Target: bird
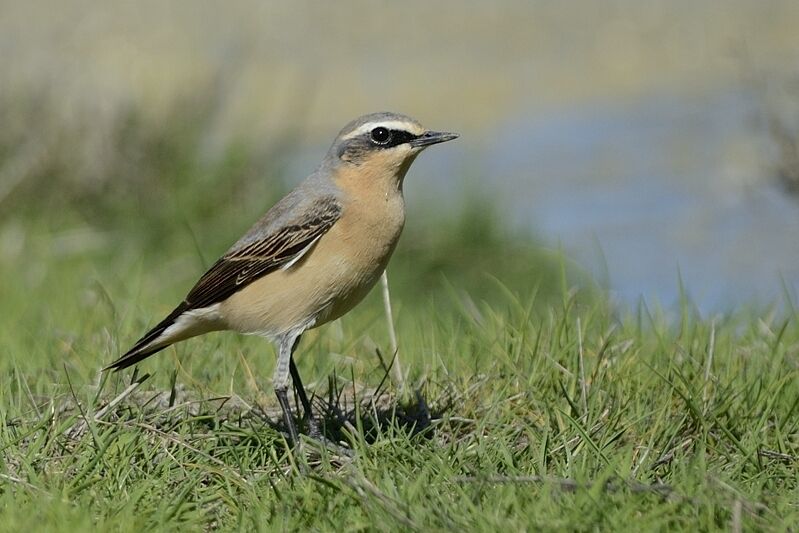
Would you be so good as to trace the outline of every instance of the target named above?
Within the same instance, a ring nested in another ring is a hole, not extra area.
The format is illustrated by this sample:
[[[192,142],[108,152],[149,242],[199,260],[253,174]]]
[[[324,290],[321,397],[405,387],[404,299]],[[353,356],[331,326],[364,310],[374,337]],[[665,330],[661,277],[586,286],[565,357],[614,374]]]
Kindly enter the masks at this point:
[[[290,375],[303,408],[311,436],[321,436],[292,355],[303,333],[341,317],[363,299],[383,273],[396,246],[405,223],[404,179],[412,163],[422,151],[430,146],[456,139],[459,134],[429,130],[409,116],[391,112],[379,112],[365,115],[351,121],[340,131],[318,167],[270,209],[203,274],[176,308],[139,339],[130,349],[104,369],[118,371],[131,366],[177,342],[210,332],[226,330],[263,337],[273,342],[277,351],[273,385],[291,443],[297,445],[299,437],[287,396]]]

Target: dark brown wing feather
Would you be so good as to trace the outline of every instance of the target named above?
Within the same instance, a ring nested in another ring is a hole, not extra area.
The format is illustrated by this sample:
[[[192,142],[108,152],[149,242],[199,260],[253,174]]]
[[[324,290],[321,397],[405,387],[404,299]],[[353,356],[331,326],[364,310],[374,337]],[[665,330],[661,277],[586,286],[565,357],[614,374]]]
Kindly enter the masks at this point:
[[[339,217],[340,209],[337,204],[330,204],[329,208],[312,219],[300,225],[285,226],[280,231],[223,256],[200,279],[185,298],[187,309],[203,308],[223,300],[262,276],[287,264],[316,239],[325,233]]]
[[[166,347],[166,345],[148,349],[148,345],[156,339],[186,311],[207,307],[222,301],[259,278],[290,263],[302,251],[329,230],[340,216],[342,207],[332,198],[322,198],[316,205],[317,209],[312,210],[313,214],[294,224],[286,225],[268,235],[253,240],[244,246],[235,247],[216,262],[200,279],[190,291],[184,301],[163,320],[146,334],[125,354],[106,368],[118,370],[132,365]]]

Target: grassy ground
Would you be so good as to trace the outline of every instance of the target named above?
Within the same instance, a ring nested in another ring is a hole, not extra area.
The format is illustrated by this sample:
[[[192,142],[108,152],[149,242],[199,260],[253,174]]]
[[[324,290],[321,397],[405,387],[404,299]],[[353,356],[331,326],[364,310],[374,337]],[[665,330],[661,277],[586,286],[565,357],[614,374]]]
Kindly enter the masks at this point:
[[[216,163],[198,157],[202,140],[191,135],[207,118],[184,113],[153,130],[125,118],[108,138],[109,165],[117,178],[93,185],[69,180],[82,172],[69,158],[80,142],[42,159],[3,201],[0,219],[0,531],[49,530],[233,529],[492,530],[790,529],[799,523],[799,323],[796,311],[702,318],[685,301],[674,319],[644,307],[622,317],[568,261],[528,244],[528,236],[509,234],[482,202],[465,204],[462,216],[413,213],[390,269],[403,367],[429,409],[395,395],[377,353],[391,359],[381,300],[374,294],[345,319],[304,336],[297,362],[331,436],[355,454],[351,458],[308,448],[307,456],[291,454],[279,429],[270,382],[274,350],[260,339],[218,333],[183,343],[142,364],[134,388],[132,373],[100,375],[99,368],[113,360],[177,302],[197,277],[284,189],[278,149],[260,158],[233,148]]]
[[[307,455],[291,455],[279,430],[270,385],[273,350],[262,340],[220,333],[179,345],[140,366],[152,376],[110,409],[103,409],[131,384],[131,373],[100,376],[97,368],[113,359],[179,299],[208,260],[258,212],[247,208],[227,211],[191,230],[173,219],[171,233],[134,217],[96,219],[81,208],[5,219],[0,237],[3,295],[0,319],[0,509],[2,530],[109,530],[238,528],[242,529],[487,530],[789,529],[799,524],[799,325],[797,314],[700,318],[686,301],[676,322],[642,306],[634,315],[619,317],[594,293],[569,286],[585,282],[533,248],[511,247],[490,220],[452,219],[439,235],[412,223],[391,268],[403,365],[430,409],[431,421],[395,397],[375,352],[390,353],[380,300],[374,295],[344,320],[306,335],[300,348],[299,368],[331,433],[356,455],[350,459],[308,447]],[[453,262],[446,259],[441,246],[462,250]],[[203,235],[202,255],[197,253],[194,236]],[[413,279],[423,280],[424,290],[413,289]]]

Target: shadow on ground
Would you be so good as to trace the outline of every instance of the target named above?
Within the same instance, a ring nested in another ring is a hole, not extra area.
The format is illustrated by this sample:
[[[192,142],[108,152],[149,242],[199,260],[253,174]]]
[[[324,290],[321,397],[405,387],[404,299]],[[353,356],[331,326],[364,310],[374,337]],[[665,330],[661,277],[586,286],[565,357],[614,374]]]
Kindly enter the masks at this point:
[[[213,438],[217,445],[204,449],[217,459],[228,463],[227,455],[232,461],[242,450],[257,447],[274,450],[278,457],[287,452],[288,434],[279,405],[263,400],[249,401],[235,395],[200,399],[195,392],[186,390],[174,381],[171,390],[142,390],[142,386],[151,375],[134,372],[128,385],[113,398],[99,396],[94,409],[88,409],[73,397],[57,411],[57,418],[75,420],[64,433],[68,445],[74,446],[100,428],[102,432],[116,428],[121,432],[135,428],[148,434],[151,440],[190,443]],[[368,388],[349,382],[345,383],[332,374],[326,394],[311,397],[315,417],[325,440],[344,451],[364,444],[369,445],[385,435],[400,436],[420,442],[429,441],[435,434],[435,421],[451,408],[452,399],[445,394],[429,405],[422,390],[403,395],[387,391],[388,379],[383,379],[377,388]],[[300,433],[308,435],[308,417],[302,411],[295,388],[292,406]]]

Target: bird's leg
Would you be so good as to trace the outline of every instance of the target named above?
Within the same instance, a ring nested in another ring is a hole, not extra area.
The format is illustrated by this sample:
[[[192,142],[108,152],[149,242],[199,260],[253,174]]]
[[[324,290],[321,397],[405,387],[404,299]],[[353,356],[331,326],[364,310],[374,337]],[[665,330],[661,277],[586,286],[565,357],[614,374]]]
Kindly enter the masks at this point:
[[[322,435],[317,422],[312,413],[312,407],[301,381],[298,371],[292,357],[293,351],[299,339],[299,334],[285,336],[280,339],[278,361],[274,376],[275,390],[280,403],[293,445],[299,449],[301,445],[296,427],[294,423],[287,395],[289,373],[291,374],[299,399],[305,411],[309,427],[309,436],[327,448],[342,456],[349,457],[354,456],[351,452],[329,441]]]
[[[288,388],[289,370],[291,365],[291,357],[295,342],[299,335],[286,335],[279,339],[278,346],[278,358],[273,378],[273,384],[277,398],[283,412],[284,420],[288,430],[292,446],[298,446],[300,442],[296,426],[294,422],[287,394]]]
[[[300,401],[303,406],[308,426],[308,435],[315,441],[320,444],[329,451],[331,451],[340,456],[352,458],[354,455],[352,451],[348,450],[329,440],[323,435],[320,429],[318,421],[313,414],[312,405],[308,398],[305,390],[303,386],[297,369],[292,357],[290,361],[289,367],[292,379]]]
[[[312,405],[308,398],[300,377],[298,370],[294,362],[293,357],[291,357],[289,369],[294,386],[300,401],[303,407],[308,425],[308,434],[315,439],[321,437],[321,432],[317,421],[313,414]]]

